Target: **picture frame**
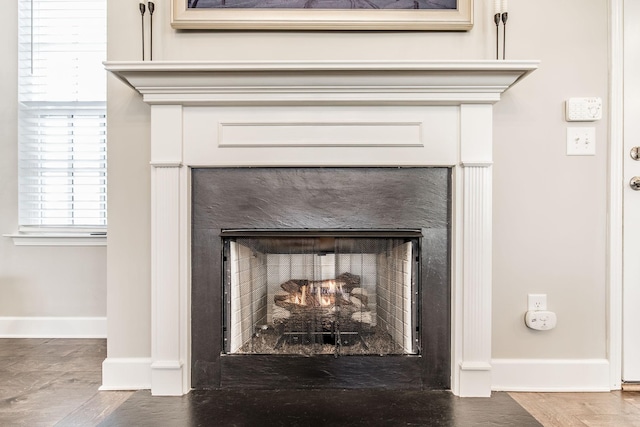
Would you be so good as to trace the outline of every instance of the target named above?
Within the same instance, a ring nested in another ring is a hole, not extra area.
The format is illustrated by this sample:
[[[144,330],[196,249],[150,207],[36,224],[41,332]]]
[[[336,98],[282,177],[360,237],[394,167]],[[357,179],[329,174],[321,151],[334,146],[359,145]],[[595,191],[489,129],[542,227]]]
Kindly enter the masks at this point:
[[[473,0],[455,0],[455,9],[449,8],[394,8],[411,3],[416,7],[420,7],[420,3],[427,2],[433,7],[434,0],[215,0],[220,6],[188,5],[195,0],[172,0],[171,25],[176,29],[223,30],[307,30],[338,31],[348,30],[375,31],[467,31],[473,27]],[[314,8],[315,2],[330,2],[321,5],[347,4],[356,7],[360,4],[366,7],[360,8],[327,9],[322,7]],[[287,5],[300,4],[305,6],[278,7],[278,2],[283,3],[288,1]],[[244,6],[233,8],[227,4],[235,1]],[[383,7],[373,8],[375,2]]]

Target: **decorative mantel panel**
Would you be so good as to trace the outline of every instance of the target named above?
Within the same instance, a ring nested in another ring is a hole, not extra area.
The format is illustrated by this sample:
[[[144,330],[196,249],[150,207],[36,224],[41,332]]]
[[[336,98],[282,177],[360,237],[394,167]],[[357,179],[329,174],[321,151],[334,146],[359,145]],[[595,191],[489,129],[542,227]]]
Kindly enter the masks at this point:
[[[152,242],[152,394],[157,395],[180,395],[190,391],[190,188],[191,167],[252,166],[444,166],[453,168],[452,305],[451,389],[459,396],[489,396],[491,392],[491,224],[492,106],[504,91],[538,67],[537,61],[339,61],[303,61],[297,62],[251,61],[247,62],[108,62],[106,68],[139,92],[151,106]]]

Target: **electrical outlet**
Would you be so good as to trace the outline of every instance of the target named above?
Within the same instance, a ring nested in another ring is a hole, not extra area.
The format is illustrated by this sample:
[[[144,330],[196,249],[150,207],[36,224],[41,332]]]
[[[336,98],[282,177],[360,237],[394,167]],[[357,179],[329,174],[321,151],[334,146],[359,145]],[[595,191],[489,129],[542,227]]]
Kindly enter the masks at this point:
[[[528,294],[528,311],[536,311],[547,310],[547,294]]]

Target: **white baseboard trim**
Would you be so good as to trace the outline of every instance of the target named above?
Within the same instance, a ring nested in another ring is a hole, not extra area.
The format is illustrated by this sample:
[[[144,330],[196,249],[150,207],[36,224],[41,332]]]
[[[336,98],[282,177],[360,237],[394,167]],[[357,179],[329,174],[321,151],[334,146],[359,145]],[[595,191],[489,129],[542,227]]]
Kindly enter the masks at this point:
[[[107,322],[106,317],[0,317],[0,338],[107,338]]]
[[[492,391],[501,391],[544,392],[597,392],[610,391],[610,372],[609,361],[605,359],[492,359]]]
[[[108,358],[103,362],[102,369],[102,386],[98,389],[102,391],[151,389],[151,358]]]

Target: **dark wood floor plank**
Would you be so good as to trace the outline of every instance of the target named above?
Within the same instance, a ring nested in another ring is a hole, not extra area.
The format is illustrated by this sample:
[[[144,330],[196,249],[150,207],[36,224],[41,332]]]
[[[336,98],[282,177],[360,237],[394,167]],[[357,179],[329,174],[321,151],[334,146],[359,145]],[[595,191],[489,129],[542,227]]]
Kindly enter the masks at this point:
[[[505,393],[496,393],[490,398],[457,398],[449,392],[410,390],[288,390],[199,390],[182,397],[152,397],[148,391],[138,391],[99,425],[103,427],[113,427],[125,425],[146,426],[274,426],[399,426],[409,425],[432,426],[539,426],[541,425]]]
[[[640,392],[626,392],[615,391],[606,393],[509,393],[513,398],[546,427],[579,427],[590,426],[597,427],[640,426],[640,403]]]
[[[640,426],[640,392],[580,393],[496,393],[490,398],[458,398],[447,392],[407,390],[238,390],[196,391],[181,397],[152,397],[148,391],[128,392],[99,392],[102,362],[106,356],[106,340],[0,339],[0,426],[22,427],[119,426],[193,426],[197,425],[278,426],[311,426],[315,425],[382,426],[414,425],[433,426],[472,426],[479,425],[502,426]]]
[[[101,365],[106,355],[106,340],[50,339],[0,339],[0,425],[52,426],[75,410],[96,394],[101,383]]]
[[[3,368],[0,372],[0,410],[5,409],[10,403],[24,395],[31,393],[46,386],[61,376],[61,372],[52,372],[14,371]]]
[[[118,407],[124,403],[134,392],[130,391],[110,391],[96,393],[93,397],[72,412],[57,424],[56,427],[96,426],[100,423]]]

